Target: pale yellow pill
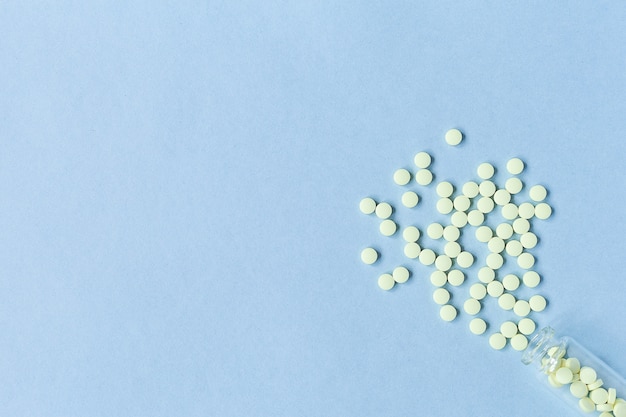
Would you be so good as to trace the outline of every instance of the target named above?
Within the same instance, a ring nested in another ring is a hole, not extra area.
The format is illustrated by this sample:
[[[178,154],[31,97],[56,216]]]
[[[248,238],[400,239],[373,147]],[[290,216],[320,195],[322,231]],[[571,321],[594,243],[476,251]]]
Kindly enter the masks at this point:
[[[405,256],[411,259],[417,259],[421,252],[421,248],[420,245],[414,242],[410,242],[406,244],[405,244],[403,252],[404,252]]]
[[[504,260],[504,259],[501,254],[497,253],[490,253],[486,258],[486,262],[487,266],[494,270],[498,270],[499,269],[503,266]]]
[[[385,236],[391,236],[396,233],[397,227],[397,226],[395,222],[391,220],[387,219],[381,222],[379,226],[380,233]]]
[[[518,175],[523,171],[525,166],[523,161],[516,157],[512,158],[507,162],[506,167],[508,172],[513,175]]]
[[[529,300],[529,304],[531,309],[536,312],[539,312],[543,311],[546,307],[547,303],[546,299],[543,296],[539,295],[533,295]]]
[[[415,155],[414,160],[414,164],[419,168],[420,168],[424,169],[429,167],[432,161],[432,159],[430,155],[426,152],[420,152]]]
[[[535,262],[535,259],[533,255],[527,252],[523,252],[525,253],[520,254],[518,258],[517,259],[518,266],[519,266],[524,269],[528,269],[532,268]]]
[[[444,247],[444,253],[451,258],[456,258],[462,250],[460,245],[458,242],[452,241],[451,242],[447,242]]]
[[[475,299],[480,300],[484,299],[487,293],[487,290],[485,285],[480,283],[474,283],[470,288],[469,292],[471,297]]]
[[[464,184],[462,188],[462,193],[469,198],[472,198],[476,197],[479,193],[479,186],[476,182],[472,181],[469,181]]]
[[[503,310],[508,311],[512,310],[513,309],[516,302],[515,298],[512,294],[508,293],[504,293],[498,297],[498,304]]]
[[[476,209],[475,210],[471,210],[467,215],[467,222],[472,226],[479,226],[483,224],[485,219],[484,215],[483,213]]]
[[[522,234],[527,233],[530,229],[530,222],[526,219],[519,218],[514,220],[513,224],[513,228],[514,232],[518,234]]]
[[[367,264],[371,264],[375,263],[378,258],[378,254],[376,250],[372,248],[366,248],[362,250],[361,255],[361,259],[363,263]]]
[[[449,291],[443,288],[437,288],[433,293],[433,299],[436,303],[440,305],[444,305],[447,304],[451,297]]]
[[[504,287],[507,291],[514,291],[518,289],[520,284],[520,280],[516,275],[512,274],[508,274],[502,278],[502,283]]]
[[[361,200],[359,206],[360,211],[365,214],[373,214],[376,208],[376,202],[373,198],[366,197]]]
[[[608,394],[607,403],[612,404],[614,404],[616,400],[616,389],[614,388],[609,388],[608,390]]]
[[[463,136],[460,130],[456,129],[451,129],[447,131],[445,135],[445,139],[446,143],[452,146],[456,146],[460,144],[463,138]]]
[[[432,265],[435,261],[436,257],[436,254],[430,249],[424,249],[420,252],[419,257],[419,259],[422,264],[428,266],[428,265]]]
[[[395,282],[391,274],[383,274],[379,276],[378,281],[378,285],[381,289],[385,290],[389,290],[393,288]]]
[[[594,389],[590,392],[589,397],[596,405],[604,404],[607,402],[608,398],[608,392],[606,389],[602,388],[596,388],[598,389]]]
[[[518,351],[522,351],[527,348],[528,344],[528,339],[523,335],[518,333],[518,334],[512,337],[510,341],[511,346],[514,350]]]
[[[492,297],[499,297],[503,294],[504,290],[504,288],[501,282],[495,280],[490,282],[487,285],[487,290],[488,294]]]
[[[579,400],[579,408],[586,413],[590,413],[594,411],[595,409],[595,403],[588,397],[584,397]]]
[[[510,321],[506,321],[501,324],[500,329],[500,333],[509,339],[516,335],[518,331],[518,327],[517,326],[514,322]]]
[[[592,384],[588,384],[588,388],[591,392],[592,391],[601,387],[603,384],[604,383],[602,379],[601,378],[597,378]]]
[[[443,181],[438,184],[436,188],[437,195],[440,197],[444,197],[448,198],[452,195],[454,191],[454,187],[451,183],[447,181]]]
[[[465,279],[465,275],[462,271],[455,269],[448,271],[447,278],[447,280],[449,284],[456,287],[462,285]]]
[[[583,398],[587,396],[588,394],[588,390],[587,386],[584,382],[580,381],[574,381],[570,386],[570,392],[574,397],[579,398]]]
[[[443,238],[448,241],[456,241],[459,239],[460,235],[460,229],[453,225],[449,225],[444,228],[443,233]]]
[[[500,350],[504,348],[506,344],[507,339],[500,333],[495,333],[490,336],[489,341],[490,346],[495,350]]]
[[[524,300],[518,300],[515,304],[513,310],[515,314],[521,317],[526,317],[530,312],[530,306],[528,302]]]
[[[546,188],[541,185],[536,185],[532,187],[531,187],[529,191],[529,195],[531,199],[537,202],[541,202],[542,201],[546,198],[547,194],[547,192]]]
[[[490,241],[490,240],[493,236],[493,232],[491,228],[487,226],[481,226],[476,229],[475,233],[476,239],[480,242],[486,243]]]
[[[420,235],[420,232],[418,228],[414,226],[407,226],[403,231],[402,235],[404,240],[408,242],[415,242],[419,239]]]
[[[533,217],[535,212],[535,208],[533,204],[528,202],[523,202],[525,203],[520,204],[518,208],[518,214],[520,218],[526,219],[530,219]]]
[[[506,251],[508,255],[515,257],[519,256],[523,251],[523,246],[521,242],[516,240],[510,240],[506,245]]]
[[[451,268],[452,264],[452,262],[451,258],[446,255],[440,255],[436,257],[435,261],[435,265],[437,269],[443,271],[447,271]]]
[[[473,298],[468,298],[464,303],[464,310],[467,314],[471,315],[475,315],[479,313],[481,309],[481,305],[479,301],[478,300]]]
[[[428,226],[427,231],[427,235],[432,239],[436,239],[434,240],[440,239],[443,235],[444,228],[441,224],[437,223],[433,223]]]
[[[394,182],[398,185],[405,185],[409,183],[411,179],[411,175],[409,171],[405,169],[402,168],[395,171],[393,177]]]
[[[613,414],[617,417],[626,417],[626,402],[617,402],[616,400],[616,402],[613,409]]]
[[[483,335],[487,328],[487,324],[483,319],[479,318],[475,318],[470,321],[469,326],[471,332],[476,335]]]
[[[502,207],[501,213],[504,218],[510,220],[511,220],[515,219],[518,215],[518,208],[515,204],[511,203],[508,203]]]
[[[377,205],[375,210],[376,216],[382,219],[386,219],[390,217],[393,211],[393,210],[390,204],[385,202],[382,202]]]
[[[547,219],[551,216],[552,212],[552,208],[546,203],[539,203],[535,208],[535,216],[539,219],[543,220]]]
[[[491,181],[489,180],[485,180],[480,183],[479,188],[479,193],[484,197],[489,197],[493,196],[497,188],[495,184]]]
[[[577,358],[573,357],[571,357],[566,360],[565,365],[566,366],[570,369],[571,369],[574,374],[579,373],[580,369],[580,362]]]
[[[402,266],[397,266],[392,272],[392,276],[395,282],[398,283],[404,283],[408,281],[410,274],[409,270],[406,268]]]
[[[490,239],[488,243],[488,248],[490,252],[495,253],[499,253],[503,251],[505,247],[505,243],[503,239],[497,236],[495,236]]]
[[[437,287],[443,287],[447,282],[447,275],[446,273],[442,271],[437,270],[432,273],[431,272],[430,278],[431,284]]]
[[[527,271],[523,276],[523,281],[524,285],[530,288],[534,288],[538,286],[541,280],[540,276],[537,272],[533,271]]]
[[[511,238],[513,234],[513,228],[511,224],[507,223],[500,223],[496,228],[496,235],[502,239],[506,240],[507,239]]]
[[[520,241],[522,246],[527,249],[531,249],[535,247],[536,246],[538,242],[538,238],[537,237],[534,233],[530,232],[526,232],[520,237]]]
[[[476,206],[479,211],[485,214],[487,214],[494,210],[495,205],[494,201],[489,197],[481,197],[478,201]]]
[[[428,185],[432,182],[433,178],[432,172],[430,170],[426,169],[421,169],[416,172],[415,176],[415,180],[419,185],[423,185],[424,186]]]
[[[436,206],[438,212],[442,214],[448,214],[454,209],[454,205],[453,202],[450,198],[444,197],[446,198],[441,198],[437,201]]]
[[[484,179],[488,179],[492,178],[495,173],[495,168],[489,163],[485,162],[480,164],[477,169],[477,173],[480,178]]]
[[[572,382],[573,378],[573,373],[569,368],[565,367],[558,368],[555,374],[555,377],[558,382],[562,384],[568,384]]]
[[[419,202],[419,198],[418,194],[412,191],[408,191],[402,194],[401,200],[403,205],[408,208],[412,208],[416,206]]]
[[[472,254],[466,251],[463,251],[457,256],[456,261],[459,266],[463,268],[467,268],[471,267],[474,261],[474,258]]]
[[[491,282],[495,279],[495,271],[488,267],[483,267],[479,269],[478,273],[478,277],[480,281],[486,284],[490,283]]]
[[[523,182],[518,178],[509,178],[505,183],[505,188],[511,195],[518,194],[523,188]]]
[[[503,189],[499,189],[501,190],[498,190],[494,193],[493,198],[494,202],[498,205],[503,206],[507,204],[511,201],[511,194],[507,191]]]
[[[445,305],[440,308],[440,316],[444,321],[448,321],[448,322],[452,321],[456,318],[457,314],[457,310],[451,305]]]
[[[524,318],[519,321],[518,326],[519,332],[527,336],[533,334],[536,328],[536,324],[535,323],[532,319],[528,318]]]
[[[462,195],[455,197],[453,201],[454,208],[458,211],[462,211],[463,212],[468,210],[471,204],[471,202],[469,198],[463,195]]]

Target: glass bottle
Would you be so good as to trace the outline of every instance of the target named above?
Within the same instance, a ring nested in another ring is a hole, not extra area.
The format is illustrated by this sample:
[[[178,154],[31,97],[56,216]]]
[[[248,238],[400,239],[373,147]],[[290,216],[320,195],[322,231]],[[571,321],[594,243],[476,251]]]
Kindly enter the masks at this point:
[[[545,327],[535,334],[522,354],[522,362],[527,365],[536,364],[540,371],[539,375],[549,389],[566,402],[580,411],[582,415],[608,417],[626,417],[626,381],[604,362],[570,337],[558,335],[552,327]]]

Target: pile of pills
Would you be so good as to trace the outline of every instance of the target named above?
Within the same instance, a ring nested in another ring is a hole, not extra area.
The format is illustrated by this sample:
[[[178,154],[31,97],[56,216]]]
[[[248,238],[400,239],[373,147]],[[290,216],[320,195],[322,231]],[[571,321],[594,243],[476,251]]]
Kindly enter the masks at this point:
[[[379,232],[386,237],[401,235],[402,252],[408,263],[417,262],[432,269],[430,281],[434,288],[432,299],[439,307],[439,316],[445,321],[454,321],[461,309],[472,318],[469,324],[470,333],[483,335],[490,326],[484,317],[479,317],[485,301],[492,299],[503,311],[513,315],[512,319],[504,322],[487,338],[492,349],[501,350],[508,344],[515,350],[524,350],[528,344],[528,337],[537,327],[534,320],[528,316],[541,312],[546,308],[547,300],[538,293],[526,298],[519,296],[520,289],[534,289],[541,281],[540,275],[534,270],[536,259],[532,252],[540,240],[531,227],[535,221],[549,219],[553,208],[545,201],[548,194],[544,185],[526,186],[520,177],[525,168],[525,163],[515,156],[504,164],[508,178],[500,185],[495,179],[496,167],[487,161],[477,165],[475,177],[461,184],[454,184],[448,181],[436,182],[431,167],[434,158],[423,150],[413,157],[414,171],[400,167],[393,174],[393,181],[397,186],[407,188],[416,183],[416,189],[404,189],[401,198],[402,207],[413,209],[420,205],[422,192],[435,192],[435,210],[448,219],[443,222],[432,222],[418,227],[414,225],[401,226],[394,217],[394,206],[387,201],[376,201],[369,197],[363,198],[359,206],[362,213],[379,218]],[[397,284],[406,282],[411,274],[406,266],[401,266],[378,277],[378,286],[384,290],[390,290]],[[461,242],[461,235],[475,236],[475,243],[484,245],[488,253],[483,259],[478,259],[477,252]],[[445,141],[452,146],[460,145],[464,137],[458,129],[451,129],[445,135]],[[379,254],[374,248],[365,248],[360,255],[365,264],[375,264]],[[467,286],[467,298],[455,306],[450,289]],[[515,273],[504,273],[503,265],[511,265],[516,269]],[[441,242],[443,250],[437,250],[436,245],[428,246],[428,240]],[[475,265],[479,268],[476,274],[467,271]]]
[[[580,360],[575,357],[567,357],[566,350],[554,346],[549,349],[546,357],[542,359],[542,364],[548,377],[549,384],[556,388],[566,387],[572,396],[578,398],[578,404],[581,410],[588,413],[596,411],[601,413],[599,417],[626,417],[626,400],[617,397],[617,389],[610,387],[604,387],[604,381],[598,377],[596,370],[589,366],[581,366]]]

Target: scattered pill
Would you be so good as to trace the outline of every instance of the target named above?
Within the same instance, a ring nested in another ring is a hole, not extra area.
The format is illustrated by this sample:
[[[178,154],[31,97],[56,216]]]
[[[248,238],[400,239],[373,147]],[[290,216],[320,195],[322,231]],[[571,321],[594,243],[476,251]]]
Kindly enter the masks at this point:
[[[596,406],[596,410],[600,412],[602,412],[599,417],[613,417],[613,413],[612,415],[609,411],[613,411],[613,404],[604,403],[602,404],[597,404]]]
[[[461,211],[456,211],[451,217],[451,223],[456,227],[461,228],[466,226],[468,222],[468,216],[465,212]]]
[[[500,269],[503,265],[504,261],[504,259],[501,254],[497,253],[490,253],[486,258],[486,262],[487,266],[494,270]]]
[[[530,288],[534,288],[538,286],[541,280],[540,276],[537,272],[533,271],[527,271],[523,276],[523,281],[524,285]]]
[[[542,201],[546,198],[547,194],[547,192],[546,188],[541,185],[536,185],[531,187],[529,191],[529,195],[531,199],[537,202],[541,202]]]
[[[399,169],[394,172],[393,178],[394,182],[398,185],[405,185],[409,183],[411,179],[411,175],[409,171],[405,169]]]
[[[520,193],[523,188],[523,182],[518,178],[509,178],[505,183],[505,188],[510,194],[514,195]]]
[[[508,274],[502,278],[502,283],[504,287],[507,291],[513,291],[517,290],[520,284],[520,280],[516,275],[512,274]]]
[[[458,256],[461,251],[461,247],[459,243],[454,241],[450,241],[445,244],[444,249],[444,253],[451,258],[455,258]]]
[[[496,190],[496,186],[493,182],[489,180],[485,180],[480,183],[479,188],[479,193],[484,197],[492,197],[494,194]]]
[[[504,288],[500,281],[493,280],[487,284],[487,290],[488,294],[492,297],[499,297],[503,294],[504,290]]]
[[[616,389],[614,388],[609,388],[608,390],[608,394],[607,403],[612,404],[614,404],[616,399]]]
[[[507,162],[506,167],[508,172],[513,175],[519,175],[524,169],[524,162],[520,159],[516,157],[512,158]]]
[[[443,288],[437,288],[433,293],[433,299],[436,303],[440,305],[444,305],[447,304],[451,297],[450,292]]]
[[[555,376],[558,382],[562,384],[568,384],[572,381],[573,377],[573,373],[572,372],[569,368],[565,367],[560,367],[556,372]]]
[[[485,332],[487,328],[487,324],[486,323],[483,319],[479,318],[475,318],[470,321],[469,326],[471,332],[476,335],[481,335]]]
[[[395,222],[391,220],[387,219],[381,222],[379,227],[380,233],[384,235],[385,236],[391,236],[396,232],[397,228],[397,226]]]
[[[580,380],[586,384],[591,384],[596,381],[597,377],[596,371],[592,368],[587,366],[585,366],[580,369]]]
[[[518,331],[517,325],[514,322],[510,321],[506,321],[501,324],[500,329],[500,333],[509,339],[516,335]]]
[[[469,292],[471,297],[475,299],[480,300],[484,299],[487,293],[487,290],[485,285],[480,283],[474,283],[470,288]]]
[[[545,298],[543,296],[539,295],[533,295],[529,300],[529,304],[532,310],[536,312],[540,312],[544,310],[546,308],[547,302]]]
[[[512,237],[514,231],[512,225],[508,223],[500,223],[496,228],[496,235],[502,239],[506,240]]]
[[[487,214],[494,210],[495,205],[494,201],[489,197],[481,197],[478,201],[476,206],[479,211],[485,214]]]
[[[453,202],[450,198],[444,197],[446,198],[440,198],[437,202],[436,207],[438,212],[442,214],[448,214],[452,211],[454,207]]]
[[[395,283],[395,282],[391,274],[386,273],[379,276],[378,280],[378,284],[380,288],[384,290],[388,290],[392,289]]]
[[[498,298],[498,304],[503,310],[508,311],[512,310],[514,308],[516,301],[515,297],[512,294],[508,293],[502,293]]]
[[[437,287],[443,287],[447,282],[447,275],[446,273],[442,271],[437,270],[433,272],[432,272],[430,276],[430,278],[431,284]]]
[[[510,341],[511,346],[514,350],[518,351],[522,351],[527,348],[528,344],[528,339],[522,334],[518,334],[512,337]]]
[[[454,191],[454,187],[453,186],[450,182],[444,181],[438,184],[436,188],[436,193],[437,193],[439,197],[444,197],[448,198],[452,195]]]
[[[481,305],[479,301],[478,300],[473,298],[468,298],[464,303],[464,310],[467,314],[471,315],[475,315],[479,313],[481,309]]]
[[[519,332],[527,336],[533,334],[536,328],[536,324],[535,323],[532,319],[528,318],[524,318],[519,321],[518,326]]]
[[[535,262],[535,259],[533,255],[527,252],[523,252],[525,253],[520,254],[517,259],[518,266],[524,269],[528,269],[532,268]]]
[[[588,390],[587,386],[584,382],[580,381],[574,381],[570,386],[570,392],[574,397],[579,398],[583,398],[587,396],[588,394]]]
[[[535,247],[536,246],[538,242],[538,238],[537,237],[534,233],[530,232],[525,232],[527,233],[522,234],[520,238],[521,245],[525,248],[527,249],[531,249]]]
[[[435,265],[437,269],[443,271],[447,271],[451,268],[452,264],[452,262],[451,258],[446,255],[440,255],[436,257],[435,261]]]
[[[613,414],[617,417],[626,417],[626,403],[624,402],[616,402],[613,409]]]
[[[579,400],[579,405],[580,409],[587,413],[593,412],[595,409],[595,405],[593,401],[588,397],[584,397]]]
[[[591,391],[600,388],[603,384],[604,383],[602,379],[598,378],[593,382],[594,383],[588,384],[588,389]]]
[[[539,203],[535,208],[535,216],[539,219],[543,220],[547,219],[551,216],[552,212],[552,208],[546,203]]]
[[[417,242],[420,236],[420,232],[418,228],[414,226],[408,226],[403,230],[402,235],[404,240],[408,242]]]
[[[369,265],[375,263],[378,258],[378,254],[376,250],[372,248],[366,248],[362,250],[361,254],[361,258],[362,262]]]
[[[419,198],[418,194],[412,191],[407,191],[405,192],[404,192],[401,198],[402,203],[405,207],[409,208],[413,208],[414,207],[418,204],[419,200]]]
[[[577,358],[573,357],[569,357],[571,358],[566,359],[565,367],[566,365],[574,374],[579,373],[580,369],[580,362]]]
[[[471,210],[467,215],[467,220],[470,225],[475,226],[479,226],[483,224],[485,219],[484,214],[480,211],[476,209],[475,210]]]
[[[598,388],[592,390],[589,395],[589,398],[597,405],[606,403],[608,399],[608,392],[606,389],[602,388]]]
[[[454,208],[458,211],[463,211],[461,212],[468,210],[471,204],[471,202],[469,198],[463,195],[461,195],[454,198],[453,203]]]
[[[438,240],[438,239],[442,238],[443,234],[444,228],[441,224],[437,223],[433,223],[428,226],[427,231],[427,235],[432,239]]]
[[[443,320],[448,322],[452,321],[456,318],[457,314],[457,310],[451,305],[445,305],[440,308],[440,316]]]
[[[375,210],[376,216],[382,219],[386,219],[390,217],[393,211],[393,210],[390,204],[385,202],[382,202],[377,205]]]
[[[452,146],[456,146],[460,144],[463,138],[463,136],[461,132],[457,129],[451,129],[446,132],[445,137],[445,142]]]
[[[520,204],[518,208],[518,214],[520,218],[526,219],[530,219],[534,216],[535,212],[535,208],[533,204],[528,202],[523,202],[525,203]]]
[[[432,161],[432,159],[430,155],[426,152],[421,151],[417,153],[414,158],[414,164],[419,168],[425,169],[429,167]]]
[[[483,267],[479,269],[478,273],[478,277],[480,281],[486,284],[490,283],[491,282],[495,279],[495,271],[488,267]]]
[[[508,255],[515,257],[519,256],[523,251],[524,248],[521,242],[517,240],[510,240],[510,241],[506,243],[506,251]]]
[[[462,271],[455,269],[448,271],[447,278],[447,280],[449,284],[456,287],[462,285],[465,279],[465,275]]]
[[[491,228],[487,226],[481,226],[476,229],[475,235],[477,240],[481,242],[486,243],[490,241],[490,240],[493,236],[493,232]]]
[[[499,237],[495,236],[490,239],[488,243],[488,248],[491,253],[499,253],[503,251],[505,247],[505,243],[503,239]]]
[[[469,181],[464,184],[462,188],[462,193],[469,198],[472,198],[476,197],[479,193],[479,186],[476,182],[472,181]]]
[[[521,317],[525,317],[529,314],[531,310],[530,306],[528,302],[524,300],[517,300],[515,304],[513,310],[515,314]]]
[[[417,259],[421,252],[421,248],[420,245],[414,242],[410,242],[404,245],[404,252],[405,256],[411,259]]]
[[[507,191],[505,189],[502,189],[498,190],[494,193],[493,198],[494,202],[498,205],[503,206],[507,204],[511,201],[511,194]]]
[[[456,261],[459,266],[463,268],[467,268],[471,267],[474,261],[474,258],[472,254],[466,251],[463,251],[457,256]]]
[[[491,335],[489,339],[489,343],[492,348],[496,350],[500,350],[504,348],[506,344],[507,339],[500,333],[495,333]]]
[[[419,257],[419,259],[422,264],[428,266],[428,265],[432,265],[435,261],[436,257],[436,254],[430,249],[424,249],[420,252]]]
[[[479,177],[486,180],[492,178],[495,172],[494,166],[489,163],[485,162],[480,164],[477,169],[477,173]]]
[[[392,272],[392,276],[395,282],[398,283],[404,283],[408,281],[409,277],[410,274],[408,269],[402,266],[397,266]]]
[[[510,220],[511,220],[515,219],[518,215],[518,208],[515,204],[511,203],[508,203],[502,207],[501,213],[504,218]]]
[[[519,218],[514,220],[513,224],[513,228],[514,232],[521,235],[522,234],[527,233],[530,229],[530,222],[526,219]]]
[[[431,171],[427,169],[421,169],[416,172],[415,176],[415,180],[419,185],[423,185],[424,186],[428,185],[432,182],[433,178],[433,175]]]
[[[376,208],[376,202],[372,198],[366,197],[361,200],[359,206],[360,211],[365,214],[373,214]]]
[[[456,241],[459,239],[460,235],[460,229],[453,225],[449,225],[444,228],[443,233],[443,238],[448,241]]]

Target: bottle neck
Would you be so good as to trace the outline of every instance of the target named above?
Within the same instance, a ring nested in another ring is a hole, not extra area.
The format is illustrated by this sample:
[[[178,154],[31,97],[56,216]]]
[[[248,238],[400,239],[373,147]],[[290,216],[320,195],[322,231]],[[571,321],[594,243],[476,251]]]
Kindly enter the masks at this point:
[[[559,363],[566,353],[567,344],[565,340],[556,338],[554,329],[548,326],[540,330],[530,341],[522,356],[522,362],[527,365],[535,362],[543,372],[551,372],[558,367]]]

